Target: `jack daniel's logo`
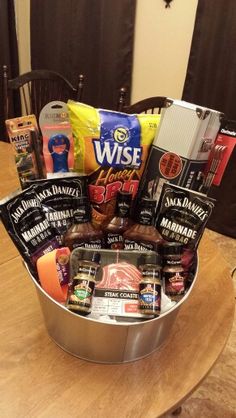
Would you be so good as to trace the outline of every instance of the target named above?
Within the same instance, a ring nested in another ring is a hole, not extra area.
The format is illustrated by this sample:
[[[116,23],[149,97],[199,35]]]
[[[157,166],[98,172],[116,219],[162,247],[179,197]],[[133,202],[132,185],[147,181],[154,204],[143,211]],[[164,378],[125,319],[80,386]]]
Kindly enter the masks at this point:
[[[11,213],[12,218],[16,224],[19,220],[24,213],[29,209],[36,207],[40,207],[40,202],[36,199],[31,199],[27,200],[21,200],[20,204],[18,206],[15,210],[15,211]]]
[[[209,217],[209,207],[207,211],[201,206],[195,202],[188,199],[188,197],[181,198],[179,197],[175,197],[173,198],[166,196],[165,207],[180,207],[185,208],[189,210],[199,217],[203,222],[208,215]]]
[[[197,245],[203,230],[214,206],[213,200],[204,195],[197,192],[186,189],[173,185],[168,185],[166,182],[163,186],[162,192],[161,203],[156,223],[156,227],[164,239],[168,241],[174,241],[179,242],[185,245],[191,244],[192,247]]]

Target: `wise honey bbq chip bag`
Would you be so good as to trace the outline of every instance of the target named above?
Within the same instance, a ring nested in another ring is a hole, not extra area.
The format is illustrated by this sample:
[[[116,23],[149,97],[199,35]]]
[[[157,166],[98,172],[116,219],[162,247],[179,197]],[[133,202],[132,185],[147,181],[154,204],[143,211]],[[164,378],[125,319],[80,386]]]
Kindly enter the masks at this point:
[[[74,170],[89,176],[89,194],[93,209],[93,222],[96,224],[101,224],[107,221],[114,214],[116,193],[120,190],[132,192],[134,198],[137,192],[141,176],[144,169],[150,146],[153,141],[160,118],[159,114],[150,114],[130,115],[118,112],[95,108],[78,102],[68,101],[68,110],[74,138],[75,164]]]

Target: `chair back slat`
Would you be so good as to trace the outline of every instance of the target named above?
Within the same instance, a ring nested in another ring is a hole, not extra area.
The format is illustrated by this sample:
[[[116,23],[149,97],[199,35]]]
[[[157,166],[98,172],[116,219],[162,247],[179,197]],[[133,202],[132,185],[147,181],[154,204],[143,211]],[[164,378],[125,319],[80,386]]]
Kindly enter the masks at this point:
[[[155,97],[151,97],[140,101],[132,105],[128,106],[124,106],[124,111],[127,113],[140,113],[159,114],[161,113],[161,109],[166,106],[166,97],[161,96],[157,96]]]
[[[133,104],[128,106],[124,103],[126,103],[126,96],[127,92],[125,88],[123,87],[122,87],[119,92],[118,104],[117,105],[117,110],[120,111],[130,114],[134,113],[139,114],[139,113],[152,114],[159,114],[161,113],[161,109],[166,106],[166,102],[167,98],[163,96],[155,96],[144,99]]]
[[[78,101],[82,101],[84,86],[84,75],[82,74],[79,75],[79,80],[77,90],[76,100]]]
[[[84,87],[84,77],[81,73],[78,78],[78,84],[76,89],[65,77],[56,72],[47,70],[34,70],[19,76],[13,79],[8,79],[8,69],[6,65],[3,68],[3,87],[4,109],[4,116],[5,120],[11,117],[16,117],[20,115],[9,115],[9,97],[11,96],[11,92],[16,91],[20,91],[21,95],[22,110],[22,114],[35,114],[38,119],[41,110],[48,102],[56,100],[67,102],[68,99],[78,100],[81,101]]]
[[[22,114],[31,114],[32,112],[32,108],[31,87],[31,83],[29,83],[24,85],[19,88],[21,98],[21,102]]]

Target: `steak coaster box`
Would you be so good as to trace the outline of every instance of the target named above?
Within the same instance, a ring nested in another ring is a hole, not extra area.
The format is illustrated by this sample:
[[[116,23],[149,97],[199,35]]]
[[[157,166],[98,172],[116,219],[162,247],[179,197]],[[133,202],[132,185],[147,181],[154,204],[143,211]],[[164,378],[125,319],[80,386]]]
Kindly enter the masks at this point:
[[[141,262],[143,254],[154,254],[152,252],[117,250],[99,250],[101,258],[101,264],[96,281],[94,297],[93,296],[91,317],[93,318],[101,316],[130,318],[139,319],[150,319],[150,315],[146,315],[139,312],[139,302],[138,298],[139,292],[139,285],[141,278],[141,273],[138,267]],[[79,260],[86,259],[86,254],[95,250],[76,248],[71,255],[71,278],[77,274],[77,265]],[[163,309],[171,308],[172,302],[163,294]]]
[[[147,196],[159,200],[162,187],[165,182],[169,182],[193,190],[198,190],[198,185],[205,168],[213,144],[220,128],[221,121],[223,114],[217,111],[189,103],[184,101],[167,99],[165,108],[163,108],[161,118],[145,169],[140,186],[139,196]]]

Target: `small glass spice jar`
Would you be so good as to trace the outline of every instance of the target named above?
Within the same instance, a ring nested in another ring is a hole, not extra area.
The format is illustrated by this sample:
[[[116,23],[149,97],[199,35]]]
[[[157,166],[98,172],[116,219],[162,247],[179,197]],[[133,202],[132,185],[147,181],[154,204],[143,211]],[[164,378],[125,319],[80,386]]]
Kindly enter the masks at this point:
[[[86,259],[79,261],[78,269],[77,273],[73,279],[69,282],[67,299],[66,303],[66,307],[70,310],[76,313],[87,315],[91,312],[92,304],[92,300],[94,292],[97,272],[100,266],[100,254],[96,252],[86,254]]]
[[[183,247],[181,243],[175,242],[165,242],[162,247],[163,262],[162,277],[163,283],[164,293],[168,296],[174,301],[178,301],[184,296],[185,292],[185,286],[184,269],[182,265],[181,259],[183,251]]]
[[[149,254],[142,256],[142,264],[138,267],[142,274],[142,278],[139,285],[139,312],[146,315],[159,316],[161,311],[161,290],[162,286],[161,279],[161,258],[156,254]]]

